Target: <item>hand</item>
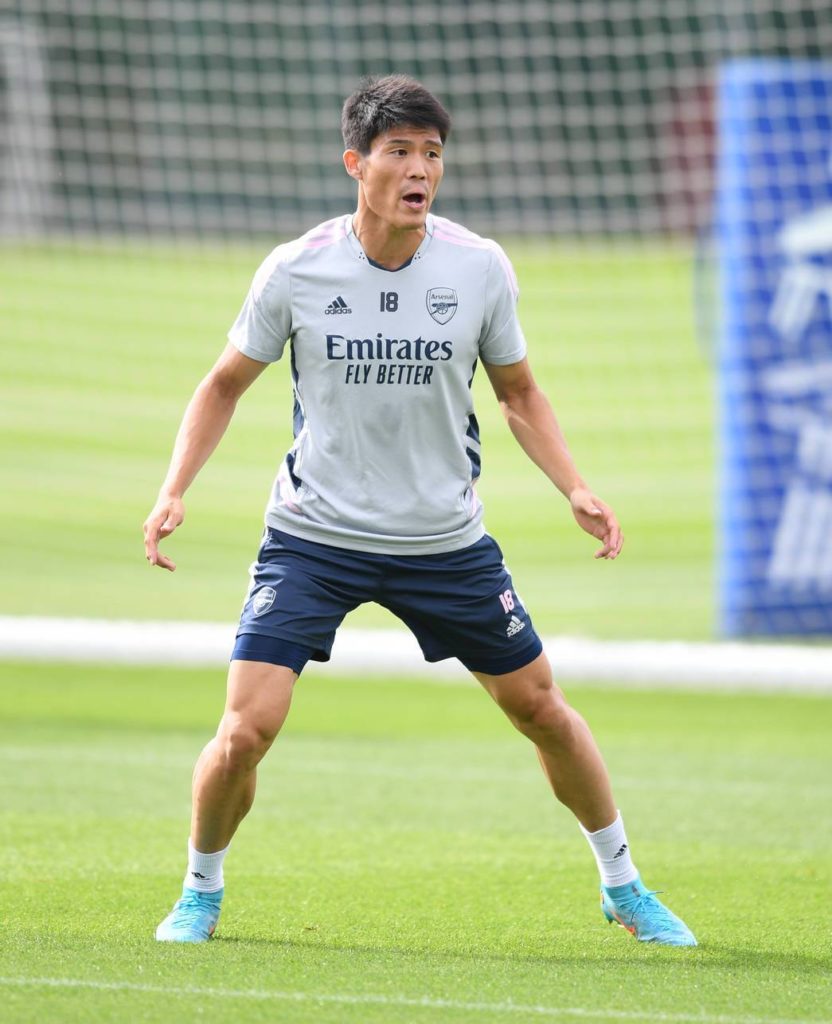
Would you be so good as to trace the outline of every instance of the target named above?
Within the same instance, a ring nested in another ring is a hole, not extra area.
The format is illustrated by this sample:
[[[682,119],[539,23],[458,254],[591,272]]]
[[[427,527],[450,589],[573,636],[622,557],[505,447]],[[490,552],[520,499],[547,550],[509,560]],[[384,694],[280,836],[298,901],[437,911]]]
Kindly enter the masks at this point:
[[[623,535],[613,511],[586,488],[578,487],[570,493],[570,503],[574,517],[583,530],[602,541],[603,545],[595,554],[594,558],[615,559],[620,552],[623,544]]]
[[[145,551],[148,562],[152,565],[157,565],[172,572],[177,568],[173,561],[158,550],[158,545],[161,540],[167,537],[183,522],[185,512],[183,503],[181,499],[167,495],[161,495],[143,526],[145,545]]]

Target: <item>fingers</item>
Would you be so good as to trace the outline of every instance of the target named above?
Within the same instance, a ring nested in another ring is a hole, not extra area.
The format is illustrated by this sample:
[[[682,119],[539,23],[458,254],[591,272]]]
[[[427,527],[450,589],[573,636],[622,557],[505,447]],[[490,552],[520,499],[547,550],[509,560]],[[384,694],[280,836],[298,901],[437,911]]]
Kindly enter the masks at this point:
[[[143,525],[145,554],[149,564],[158,566],[172,572],[176,570],[176,564],[168,557],[159,551],[159,542],[170,535],[183,520],[184,516],[180,509],[171,507],[167,502],[160,508],[154,510]]]
[[[158,517],[155,518],[151,516],[143,525],[145,554],[147,559],[151,564],[155,564],[158,557],[158,542],[160,535],[160,530],[161,524],[157,521]]]
[[[585,530],[603,542],[602,546],[593,554],[596,559],[614,560],[620,552],[623,544],[623,534],[612,509],[590,492],[585,492],[573,503],[579,522]],[[581,522],[581,516],[587,517]]]
[[[614,560],[621,551],[623,544],[623,533],[614,515],[610,509],[605,509],[604,516],[605,531],[601,534],[600,538],[603,542],[603,547],[596,551],[594,557],[598,559]]]
[[[180,523],[175,521],[170,514],[169,514],[159,528],[159,537],[162,538],[169,536],[176,528]]]
[[[175,571],[176,565],[170,558],[160,552],[156,552],[155,561],[151,561],[151,564],[156,565],[171,572]]]

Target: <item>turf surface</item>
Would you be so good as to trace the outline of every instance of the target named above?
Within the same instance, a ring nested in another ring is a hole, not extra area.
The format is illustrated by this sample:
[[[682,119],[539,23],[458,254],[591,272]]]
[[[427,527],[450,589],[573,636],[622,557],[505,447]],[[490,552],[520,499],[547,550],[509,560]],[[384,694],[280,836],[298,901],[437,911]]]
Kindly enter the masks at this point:
[[[186,525],[167,545],[181,566],[175,576],[148,569],[142,557],[139,531],[164,475],[176,427],[189,395],[220,350],[263,251],[203,248],[78,245],[0,249],[0,462],[3,467],[0,514],[5,523],[0,613],[236,620],[259,536],[263,509],[277,464],[290,443],[291,405],[288,365],[271,368],[243,399],[226,439],[188,495]],[[597,245],[534,246],[508,242],[521,282],[521,314],[536,374],[553,400],[579,464],[591,484],[618,510],[627,538],[624,556],[613,565],[592,561],[593,542],[574,527],[564,502],[512,441],[482,373],[475,382],[484,449],[483,483],[487,527],[499,539],[520,589],[541,631],[614,637],[706,637],[713,631],[712,504],[713,457],[709,368],[693,341],[690,256],[686,248],[625,242]],[[370,607],[352,619],[363,625],[391,623],[385,612]]]
[[[401,1024],[570,1020],[729,1024],[832,1020],[829,925],[832,703],[822,699],[577,690],[571,698],[590,720],[605,751],[642,874],[695,929],[702,945],[694,951],[644,947],[600,917],[592,857],[567,813],[551,800],[529,748],[476,687],[331,678],[323,670],[303,675],[285,732],[262,767],[258,800],[227,861],[227,897],[217,938],[205,948],[160,947],[150,936],[176,895],[182,870],[192,761],[214,726],[223,688],[222,673],[0,664],[0,819],[2,823],[0,1017],[11,1022],[285,1021],[324,1024]]]

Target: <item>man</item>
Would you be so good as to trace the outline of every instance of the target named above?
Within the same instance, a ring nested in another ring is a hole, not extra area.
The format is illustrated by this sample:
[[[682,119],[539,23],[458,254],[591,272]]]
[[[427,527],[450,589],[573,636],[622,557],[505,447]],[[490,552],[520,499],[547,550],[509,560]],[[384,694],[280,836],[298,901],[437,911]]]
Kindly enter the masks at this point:
[[[443,175],[443,149],[451,122],[435,96],[406,75],[366,81],[343,105],[344,166],[359,188],[356,213],[324,223],[296,241],[278,247],[262,264],[218,362],[198,388],[185,413],[160,497],[143,527],[149,563],[174,571],[175,565],[157,546],[184,521],[183,494],[223,435],[239,397],[290,341],[294,390],[294,442],[280,468],[266,514],[266,527],[232,655],[225,714],[195,767],[188,865],[182,896],[155,934],[162,941],[202,942],[214,933],[223,892],[223,861],[233,835],[254,801],[256,768],[286,719],[294,683],[309,659],[327,661],[337,627],[346,613],[367,600],[385,605],[414,631],[428,662],[456,656],[468,667],[521,733],[532,740],[556,797],[572,810],[591,845],[601,874],[602,912],[644,941],[695,946],[692,933],[643,886],[636,871],[602,758],[584,721],[565,701],[495,542],[484,532],[476,488],[481,450],[470,385],[481,360],[517,442],[569,501],[577,524],[601,542],[596,558],[615,559],[623,539],[613,511],[592,493],[577,472],[548,401],[534,382],[515,310],[518,289],[510,263],[499,246],[429,212]]]

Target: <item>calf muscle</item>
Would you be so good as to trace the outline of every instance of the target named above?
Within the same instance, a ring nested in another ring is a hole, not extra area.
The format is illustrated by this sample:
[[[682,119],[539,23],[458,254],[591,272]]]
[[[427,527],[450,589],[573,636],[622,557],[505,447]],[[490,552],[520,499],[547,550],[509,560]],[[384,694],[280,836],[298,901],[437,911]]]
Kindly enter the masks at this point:
[[[553,683],[550,665],[544,653],[536,660],[514,672],[498,677],[475,672],[476,677],[518,730],[533,742],[545,774],[557,799],[570,809],[587,831],[596,831],[612,823],[617,812],[606,767],[588,725],[578,713],[568,705],[560,689]]]
[[[289,668],[260,662],[232,661],[229,673],[226,707],[216,735],[205,747],[194,769],[191,844],[201,852],[208,853],[223,849],[229,844],[238,826],[252,806],[255,794],[257,766],[277,735],[288,713],[296,674]]]

